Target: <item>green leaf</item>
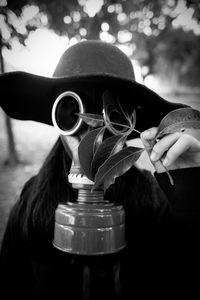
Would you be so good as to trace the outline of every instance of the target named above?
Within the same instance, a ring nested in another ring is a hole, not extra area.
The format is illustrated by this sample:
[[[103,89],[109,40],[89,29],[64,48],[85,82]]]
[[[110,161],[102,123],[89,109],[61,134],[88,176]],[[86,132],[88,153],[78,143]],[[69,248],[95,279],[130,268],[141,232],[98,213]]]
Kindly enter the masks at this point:
[[[92,114],[84,113],[82,114],[80,113],[78,114],[80,118],[82,118],[84,122],[88,125],[92,127],[99,127],[104,125],[104,121],[103,116],[96,114]]]
[[[130,125],[130,126],[134,128],[136,124],[136,110],[134,109],[132,114],[129,116],[127,116],[128,121]]]
[[[161,138],[165,135],[176,132],[184,132],[186,128],[200,129],[200,113],[199,111],[192,108],[181,108],[172,111],[165,116],[161,121],[158,127],[158,132],[156,138],[156,139],[160,139]]]
[[[97,128],[99,129],[95,129],[86,134],[84,138],[81,141],[78,148],[78,153],[81,166],[82,167],[85,174],[89,179],[93,180],[93,178],[91,172],[91,164],[93,157],[93,146],[97,135],[98,135],[102,128]]]
[[[196,129],[200,129],[200,113],[199,111],[189,107],[184,107],[186,108],[180,108],[172,111],[167,114],[161,121],[158,127],[158,131],[156,137],[152,142],[151,145],[151,149],[152,149],[158,139],[160,139],[166,135],[177,132],[183,132],[187,129],[191,128]],[[168,170],[162,163],[162,159],[160,159],[160,163],[162,164],[164,169],[165,169],[170,181],[171,185],[175,185],[172,177]]]
[[[102,144],[104,135],[106,128],[106,126],[104,126],[99,132],[96,136],[93,146],[93,155],[95,154],[101,144]]]
[[[133,127],[135,127],[136,123],[136,110],[134,109],[132,114],[131,117],[131,122]]]
[[[116,143],[111,152],[110,155],[111,156],[117,153],[122,150],[125,143],[127,139],[127,136],[125,135],[123,135]]]
[[[104,191],[112,184],[114,183],[116,178],[122,175],[129,170],[138,159],[143,151],[144,151],[144,149],[136,147],[126,147],[116,154],[110,157],[105,162],[99,169],[95,177],[95,183],[92,189],[93,190],[94,190],[100,186],[103,186]]]
[[[115,135],[113,136],[108,138],[104,140],[102,144],[100,145],[93,158],[91,166],[91,172],[93,177],[94,177],[100,166],[107,160],[110,155],[112,151],[115,147],[119,140],[121,140],[122,136],[123,135]]]

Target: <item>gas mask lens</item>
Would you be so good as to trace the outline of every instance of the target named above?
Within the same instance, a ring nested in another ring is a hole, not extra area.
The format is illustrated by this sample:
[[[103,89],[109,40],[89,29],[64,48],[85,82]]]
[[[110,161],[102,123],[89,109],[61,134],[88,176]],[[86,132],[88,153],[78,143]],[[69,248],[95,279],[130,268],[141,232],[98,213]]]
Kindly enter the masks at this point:
[[[77,132],[80,128],[82,124],[82,119],[77,115],[80,113],[84,113],[84,109],[82,101],[80,97],[74,92],[70,91],[66,91],[58,96],[54,103],[52,110],[52,121],[54,126],[61,135],[72,135]]]

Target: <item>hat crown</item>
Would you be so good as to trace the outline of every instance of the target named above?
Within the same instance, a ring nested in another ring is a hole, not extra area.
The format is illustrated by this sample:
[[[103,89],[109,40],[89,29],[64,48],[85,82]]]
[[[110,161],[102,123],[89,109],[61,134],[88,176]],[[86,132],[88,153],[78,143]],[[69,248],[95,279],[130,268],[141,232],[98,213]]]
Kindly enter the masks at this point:
[[[68,77],[73,78],[92,76],[106,76],[118,78],[133,81],[135,80],[134,72],[132,64],[129,58],[119,49],[117,47],[105,42],[99,41],[83,41],[72,46],[65,51],[61,57],[59,62],[54,72],[53,77]]]

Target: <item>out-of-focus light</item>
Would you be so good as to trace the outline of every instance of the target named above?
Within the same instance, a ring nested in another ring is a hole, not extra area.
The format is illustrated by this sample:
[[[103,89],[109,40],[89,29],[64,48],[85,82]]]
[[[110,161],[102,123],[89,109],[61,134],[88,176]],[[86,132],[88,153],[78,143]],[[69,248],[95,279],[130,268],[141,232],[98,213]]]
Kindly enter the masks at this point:
[[[162,83],[161,85],[159,81],[155,76],[151,75],[148,75],[144,80],[144,84],[149,88],[156,92],[160,92],[162,88]]]
[[[167,4],[172,7],[175,5],[175,0],[168,0]]]
[[[30,20],[34,17],[39,13],[39,9],[38,6],[32,5],[29,5],[25,6],[22,10],[22,21],[25,22],[29,21]]]
[[[137,25],[136,24],[132,24],[130,27],[130,30],[133,31],[137,31]]]
[[[163,30],[165,27],[165,23],[161,22],[158,24],[158,29],[161,30]]]
[[[142,66],[141,68],[141,72],[143,76],[146,76],[147,75],[149,71],[149,67],[147,66]]]
[[[135,17],[135,12],[131,12],[129,16],[131,18],[129,19],[134,19]]]
[[[131,57],[133,53],[134,49],[134,48],[133,46],[132,48],[132,44],[131,46],[127,44],[117,44],[116,46],[128,56]],[[134,47],[135,46],[134,44],[133,44]]]
[[[154,13],[152,11],[148,11],[146,15],[148,19],[149,17],[149,19],[153,18]]]
[[[61,55],[64,51],[69,45],[69,39],[66,37],[61,37],[57,35],[53,32],[47,29],[37,29],[35,32],[31,33],[26,41],[26,47],[23,46],[15,39],[12,40],[12,50],[4,49],[3,56],[5,60],[8,65],[12,66],[13,70],[19,70],[45,76],[51,76],[59,59]]]
[[[10,10],[9,10],[7,14],[8,18],[8,22],[16,28],[20,25],[20,18],[17,17],[15,13]]]
[[[159,19],[156,17],[155,16],[152,20],[153,24],[155,24],[155,25],[159,23]]]
[[[79,40],[75,37],[72,37],[69,42],[69,45],[73,45],[77,43],[78,41]]]
[[[142,18],[142,11],[135,11],[135,18],[140,18],[138,19]]]
[[[118,37],[118,41],[121,43],[126,43],[131,41],[132,37],[132,33],[130,31],[126,30],[123,30],[119,31],[117,35]]]
[[[87,0],[78,0],[79,5],[84,6]]]
[[[181,27],[185,30],[187,31],[192,30],[196,35],[200,35],[200,26],[198,22],[193,18],[194,10],[193,8],[188,8],[188,10],[185,6],[185,10],[177,16],[177,18],[173,20],[172,25],[174,28],[178,28]]]
[[[20,24],[17,28],[17,32],[24,35],[24,33],[25,35],[27,31],[25,26],[22,24]]]
[[[11,36],[11,34],[7,25],[5,21],[5,16],[1,15],[0,16],[0,25],[1,23],[0,32],[1,34],[3,39],[5,40],[9,40]]]
[[[72,20],[70,16],[65,16],[63,19],[63,20],[65,24],[69,24],[73,21]]]
[[[149,27],[151,25],[151,21],[149,19],[145,19],[144,21],[144,25],[145,27]]]
[[[112,13],[115,12],[115,6],[113,5],[109,5],[107,9],[108,13]]]
[[[41,22],[44,26],[48,24],[48,19],[46,15],[45,14],[41,14],[40,18],[41,20]]]
[[[23,7],[22,12],[20,17],[17,16],[13,11],[9,10],[8,13],[8,22],[12,25],[13,25],[17,32],[24,35],[25,34],[27,33],[26,25],[36,26],[37,27],[41,26],[41,22],[43,25],[47,25],[48,21],[47,16],[43,13],[39,13],[39,9],[38,6],[32,5],[27,5]]]
[[[148,36],[152,35],[152,29],[149,27],[145,27],[143,30],[144,34]]]
[[[103,31],[109,31],[109,24],[105,22],[104,21],[101,25],[102,32]]]
[[[78,11],[74,11],[72,17],[74,22],[79,22],[81,18],[80,12]]]
[[[86,0],[83,6],[84,6],[84,10],[89,16],[90,17],[94,17],[101,9],[104,3],[104,1],[102,0]]]
[[[115,43],[116,40],[114,36],[109,33],[105,31],[104,33],[104,31],[99,33],[101,34],[99,35],[101,40],[109,43]]]
[[[186,5],[185,0],[179,0],[177,3],[177,5],[173,12],[173,14],[178,15],[184,13],[187,8]]]
[[[120,3],[116,3],[115,6],[115,11],[118,15],[119,14],[122,12],[122,5]]]
[[[5,7],[7,5],[7,1],[5,0],[0,0],[0,6]]]
[[[143,79],[141,66],[139,64],[136,60],[131,60],[133,65],[135,77],[135,80],[140,83],[143,83]]]
[[[141,30],[143,30],[144,26],[144,22],[145,21],[141,20],[138,25],[138,29]]]
[[[81,36],[86,36],[87,34],[87,30],[84,28],[80,28],[80,30],[79,31]]]
[[[124,13],[120,13],[119,15],[118,13],[117,19],[119,23],[124,24],[125,24],[127,19],[127,15]]]

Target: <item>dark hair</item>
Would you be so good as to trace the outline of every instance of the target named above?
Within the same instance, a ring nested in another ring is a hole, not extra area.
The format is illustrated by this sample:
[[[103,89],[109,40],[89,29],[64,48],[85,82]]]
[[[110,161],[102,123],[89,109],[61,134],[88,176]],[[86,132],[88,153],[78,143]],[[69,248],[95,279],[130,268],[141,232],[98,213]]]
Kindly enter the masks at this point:
[[[20,232],[26,238],[31,239],[33,235],[44,237],[52,241],[54,229],[54,216],[58,203],[75,200],[77,196],[77,191],[72,188],[67,179],[67,175],[71,165],[71,161],[64,148],[59,138],[50,152],[44,163],[36,176],[32,177],[25,185],[23,189],[19,200],[15,205],[12,211],[13,219],[19,224]],[[159,210],[160,206],[160,202],[163,197],[162,193],[159,189],[153,177],[149,171],[140,170],[134,166],[126,173],[117,179],[114,185],[109,188],[104,197],[112,202],[123,204],[126,214],[126,229],[127,238],[132,235],[135,225],[139,223],[141,231],[143,226],[147,223],[154,223],[155,212]]]
[[[76,192],[67,181],[67,173],[71,165],[71,161],[64,149],[60,137],[56,142],[39,171],[37,175],[33,177],[25,184],[20,196],[19,200],[15,205],[13,209],[12,214],[16,222],[20,222],[20,229],[25,236],[30,235],[30,230],[34,230],[42,235],[48,234],[53,231],[55,209],[59,203],[76,198]]]

